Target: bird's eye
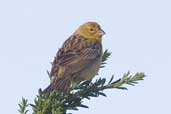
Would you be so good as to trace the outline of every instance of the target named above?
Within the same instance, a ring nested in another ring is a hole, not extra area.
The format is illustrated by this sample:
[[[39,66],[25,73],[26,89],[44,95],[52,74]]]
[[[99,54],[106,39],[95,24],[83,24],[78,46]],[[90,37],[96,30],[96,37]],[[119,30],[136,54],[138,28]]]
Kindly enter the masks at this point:
[[[89,30],[90,32],[94,32],[96,31],[92,28],[90,28]]]

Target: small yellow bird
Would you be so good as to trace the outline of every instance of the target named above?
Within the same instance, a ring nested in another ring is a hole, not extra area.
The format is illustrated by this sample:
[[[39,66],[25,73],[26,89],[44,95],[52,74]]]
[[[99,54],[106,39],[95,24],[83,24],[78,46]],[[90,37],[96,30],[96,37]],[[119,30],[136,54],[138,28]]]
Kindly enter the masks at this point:
[[[69,37],[64,43],[62,47],[63,48],[60,48],[52,64],[51,73],[50,71],[50,76],[54,77],[54,81],[44,90],[45,92],[49,93],[52,91],[59,91],[63,92],[67,91],[70,87],[72,82],[79,83],[82,81],[92,79],[97,73],[100,67],[102,56],[103,51],[102,50],[102,37],[105,33],[101,28],[99,24],[95,22],[87,22],[79,27],[74,33],[74,34]]]

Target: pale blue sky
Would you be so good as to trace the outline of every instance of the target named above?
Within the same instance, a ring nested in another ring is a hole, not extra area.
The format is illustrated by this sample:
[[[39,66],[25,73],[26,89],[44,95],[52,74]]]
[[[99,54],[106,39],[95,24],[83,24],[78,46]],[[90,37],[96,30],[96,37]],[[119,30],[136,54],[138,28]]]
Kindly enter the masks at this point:
[[[87,21],[95,21],[99,22],[106,33],[103,40],[104,49],[108,49],[112,52],[112,56],[108,61],[106,68],[100,70],[101,77],[110,78],[113,73],[118,78],[129,70],[133,73],[143,71],[149,76],[134,87],[128,87],[129,91],[113,90],[106,91],[108,97],[106,98],[102,97],[94,98],[90,101],[84,102],[91,107],[88,109],[81,109],[73,114],[157,114],[171,114],[171,82],[170,84],[171,76],[171,1],[167,0],[83,0],[45,0],[0,0],[0,67],[1,71],[0,76],[0,90],[1,88],[0,100],[1,114],[17,114],[18,104],[22,96],[27,98],[32,102],[40,87],[44,88],[48,85],[49,81],[46,71],[50,69],[50,61],[52,61],[58,49],[62,44],[74,31],[79,25]]]

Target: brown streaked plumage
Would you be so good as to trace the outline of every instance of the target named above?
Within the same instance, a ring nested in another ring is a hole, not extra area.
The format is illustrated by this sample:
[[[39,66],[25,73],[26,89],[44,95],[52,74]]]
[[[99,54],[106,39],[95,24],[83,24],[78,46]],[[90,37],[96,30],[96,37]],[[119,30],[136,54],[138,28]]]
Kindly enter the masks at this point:
[[[105,34],[103,30],[101,29],[100,25],[95,22],[87,22],[79,27],[74,33],[74,34],[67,39],[59,50],[52,64],[50,75],[55,77],[54,81],[43,91],[50,93],[48,92],[55,91],[67,91],[70,87],[72,82],[74,82],[78,83],[85,80],[89,80],[93,78],[97,73],[99,69],[101,61],[102,51],[101,37]]]

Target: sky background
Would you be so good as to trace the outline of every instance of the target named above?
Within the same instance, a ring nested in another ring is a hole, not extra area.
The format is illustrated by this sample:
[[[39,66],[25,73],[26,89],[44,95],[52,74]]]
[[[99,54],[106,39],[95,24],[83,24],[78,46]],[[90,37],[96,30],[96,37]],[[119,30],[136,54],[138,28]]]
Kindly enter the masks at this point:
[[[0,76],[0,100],[1,114],[17,114],[18,104],[22,97],[28,98],[31,104],[39,88],[45,88],[49,83],[49,79],[46,70],[49,70],[51,66],[50,63],[63,42],[71,35],[78,26],[88,21],[95,21],[99,23],[107,34],[103,37],[103,43],[104,49],[108,49],[112,54],[105,68],[100,70],[100,75],[95,78],[103,77],[110,79],[111,75],[114,74],[116,79],[120,77],[129,70],[133,73],[140,72],[144,72],[147,76],[144,81],[142,81],[134,87],[128,86],[129,91],[115,90],[111,90],[105,91],[109,97],[104,97],[94,98],[89,101],[85,100],[85,103],[91,108],[87,109],[81,109],[77,112],[74,111],[74,114],[154,114],[171,114],[170,106],[171,106],[171,53],[171,1],[167,0],[83,0],[34,0],[0,0],[0,67],[1,71]]]

